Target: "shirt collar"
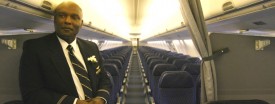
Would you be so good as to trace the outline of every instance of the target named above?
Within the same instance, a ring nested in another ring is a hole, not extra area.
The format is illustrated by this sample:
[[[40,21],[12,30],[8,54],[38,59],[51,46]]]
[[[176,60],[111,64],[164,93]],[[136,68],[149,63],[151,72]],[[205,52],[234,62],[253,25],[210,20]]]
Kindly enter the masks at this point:
[[[68,45],[69,45],[66,41],[57,36],[58,39],[61,45],[63,50],[65,49],[66,50]],[[70,44],[72,46],[74,50],[77,49],[78,49],[77,43],[75,38],[75,40]]]

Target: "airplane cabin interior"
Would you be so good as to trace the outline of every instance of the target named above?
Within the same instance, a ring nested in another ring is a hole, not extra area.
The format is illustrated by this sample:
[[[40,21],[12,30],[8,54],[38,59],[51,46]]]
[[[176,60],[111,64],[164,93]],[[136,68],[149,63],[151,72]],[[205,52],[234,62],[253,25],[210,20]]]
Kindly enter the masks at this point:
[[[83,17],[83,25],[77,36],[85,40],[91,41],[97,44],[104,63],[104,67],[108,72],[113,85],[108,104],[275,104],[275,87],[274,78],[275,43],[275,1],[273,0],[0,0],[0,38],[1,42],[0,47],[0,103],[7,104],[23,104],[19,86],[19,67],[23,44],[27,40],[41,37],[54,32],[53,15],[53,11],[57,5],[64,1],[73,1],[82,7]]]

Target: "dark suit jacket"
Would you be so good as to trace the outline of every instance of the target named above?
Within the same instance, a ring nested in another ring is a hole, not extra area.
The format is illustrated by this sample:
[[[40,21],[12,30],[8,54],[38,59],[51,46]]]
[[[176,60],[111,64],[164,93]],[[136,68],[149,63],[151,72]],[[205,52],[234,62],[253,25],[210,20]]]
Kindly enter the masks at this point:
[[[20,83],[20,87],[22,95],[23,101],[27,104],[72,104],[75,98],[78,98],[78,94],[74,83],[72,77],[69,67],[62,49],[60,44],[55,34],[55,33],[36,39],[28,40],[24,43],[23,48],[23,52],[21,57],[19,77]],[[93,97],[99,96],[105,98],[107,101],[109,98],[109,93],[111,88],[111,84],[108,76],[103,68],[102,64],[102,60],[97,46],[95,43],[87,41],[77,38],[77,44],[78,44],[87,68],[93,91]],[[96,70],[92,63],[87,60],[87,58],[95,55],[102,70],[96,75]]]

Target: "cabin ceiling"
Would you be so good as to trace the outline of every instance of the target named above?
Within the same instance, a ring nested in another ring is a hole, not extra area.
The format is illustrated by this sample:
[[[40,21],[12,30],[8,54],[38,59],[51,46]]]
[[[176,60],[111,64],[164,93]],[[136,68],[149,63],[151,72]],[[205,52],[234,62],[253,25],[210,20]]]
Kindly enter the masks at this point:
[[[126,9],[127,11],[128,9],[128,19],[132,21],[129,23],[133,26],[141,25],[140,24],[140,22],[142,17],[142,13],[144,13],[143,8],[147,5],[149,0],[123,0],[126,2],[123,2],[123,4]]]

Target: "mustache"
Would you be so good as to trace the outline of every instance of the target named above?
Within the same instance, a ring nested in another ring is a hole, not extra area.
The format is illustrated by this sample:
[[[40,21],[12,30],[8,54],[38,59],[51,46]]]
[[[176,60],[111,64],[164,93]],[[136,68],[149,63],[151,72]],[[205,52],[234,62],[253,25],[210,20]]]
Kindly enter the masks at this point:
[[[73,28],[69,27],[63,27],[60,29],[68,29],[73,30]]]

